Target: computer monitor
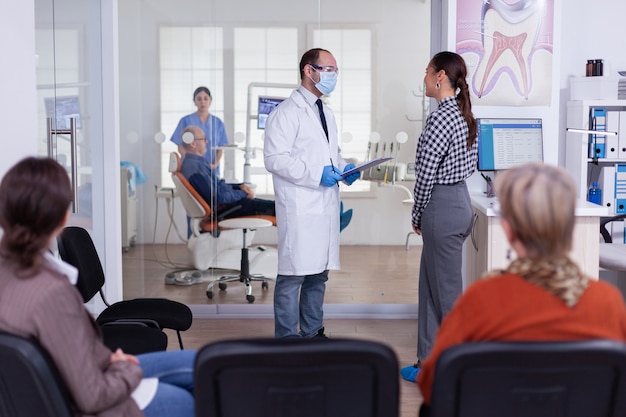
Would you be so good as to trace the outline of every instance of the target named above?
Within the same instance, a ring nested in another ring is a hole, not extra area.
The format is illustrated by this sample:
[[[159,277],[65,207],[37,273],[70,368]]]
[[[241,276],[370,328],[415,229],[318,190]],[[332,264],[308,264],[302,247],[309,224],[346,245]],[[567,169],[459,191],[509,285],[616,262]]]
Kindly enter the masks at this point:
[[[478,118],[478,125],[478,171],[495,171],[508,169],[527,162],[543,162],[542,119],[503,118]]]
[[[264,129],[266,121],[269,115],[285,98],[263,96],[259,96],[258,103],[258,123],[257,125],[258,129]]]
[[[76,128],[81,129],[81,123],[79,97],[77,96],[65,96],[63,97],[48,97],[44,99],[47,117],[56,119],[56,129],[70,129],[70,118],[76,118]],[[56,116],[55,113],[55,101],[56,103]]]

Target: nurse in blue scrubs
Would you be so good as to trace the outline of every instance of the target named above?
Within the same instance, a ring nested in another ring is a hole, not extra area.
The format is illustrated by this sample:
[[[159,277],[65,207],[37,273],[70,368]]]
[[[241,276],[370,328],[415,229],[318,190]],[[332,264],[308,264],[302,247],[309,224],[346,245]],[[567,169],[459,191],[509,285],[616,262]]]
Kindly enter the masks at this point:
[[[178,152],[184,157],[185,150],[182,146],[182,132],[188,126],[197,126],[201,128],[206,135],[207,143],[207,150],[204,157],[219,176],[219,164],[223,154],[223,150],[214,149],[215,147],[227,145],[228,141],[224,125],[221,119],[216,116],[209,113],[209,108],[212,101],[212,97],[210,91],[207,87],[201,86],[194,91],[193,97],[194,103],[197,108],[196,112],[185,116],[180,120],[170,140],[178,145]]]

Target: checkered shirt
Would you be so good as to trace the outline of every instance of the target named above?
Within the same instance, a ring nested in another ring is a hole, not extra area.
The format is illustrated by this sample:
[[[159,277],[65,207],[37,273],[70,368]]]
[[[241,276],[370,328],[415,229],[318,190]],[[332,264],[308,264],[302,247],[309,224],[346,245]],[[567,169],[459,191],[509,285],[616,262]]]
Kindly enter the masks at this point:
[[[421,219],[423,212],[431,197],[432,189],[435,184],[454,184],[462,181],[469,177],[475,170],[477,161],[477,148],[476,143],[469,149],[467,148],[468,130],[467,124],[461,113],[456,97],[452,96],[441,100],[438,109],[431,113],[427,119],[424,130],[420,137],[417,145],[415,169],[416,173],[416,181],[414,191],[414,204],[412,212],[412,225],[421,229]]]

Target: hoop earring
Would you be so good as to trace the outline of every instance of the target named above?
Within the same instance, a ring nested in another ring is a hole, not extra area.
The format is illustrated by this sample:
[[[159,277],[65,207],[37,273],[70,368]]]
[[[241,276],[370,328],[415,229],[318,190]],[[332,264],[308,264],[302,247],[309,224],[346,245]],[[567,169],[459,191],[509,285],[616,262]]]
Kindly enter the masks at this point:
[[[439,82],[437,82],[435,86],[437,88],[435,89],[440,89],[441,86]]]

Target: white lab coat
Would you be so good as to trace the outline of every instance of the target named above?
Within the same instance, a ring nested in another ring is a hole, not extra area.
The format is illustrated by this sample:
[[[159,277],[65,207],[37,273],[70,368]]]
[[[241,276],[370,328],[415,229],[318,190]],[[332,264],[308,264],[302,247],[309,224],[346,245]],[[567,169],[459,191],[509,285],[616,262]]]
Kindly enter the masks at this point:
[[[305,275],[316,274],[328,269],[340,269],[339,240],[340,226],[339,187],[326,187],[320,184],[323,168],[332,163],[341,173],[347,164],[340,155],[335,117],[326,106],[325,113],[330,139],[327,141],[316,107],[311,107],[303,95],[309,95],[312,101],[315,97],[302,87],[295,91],[270,114],[266,124],[264,144],[264,161],[266,169],[272,174],[275,194],[278,235],[278,273],[282,275]]]

